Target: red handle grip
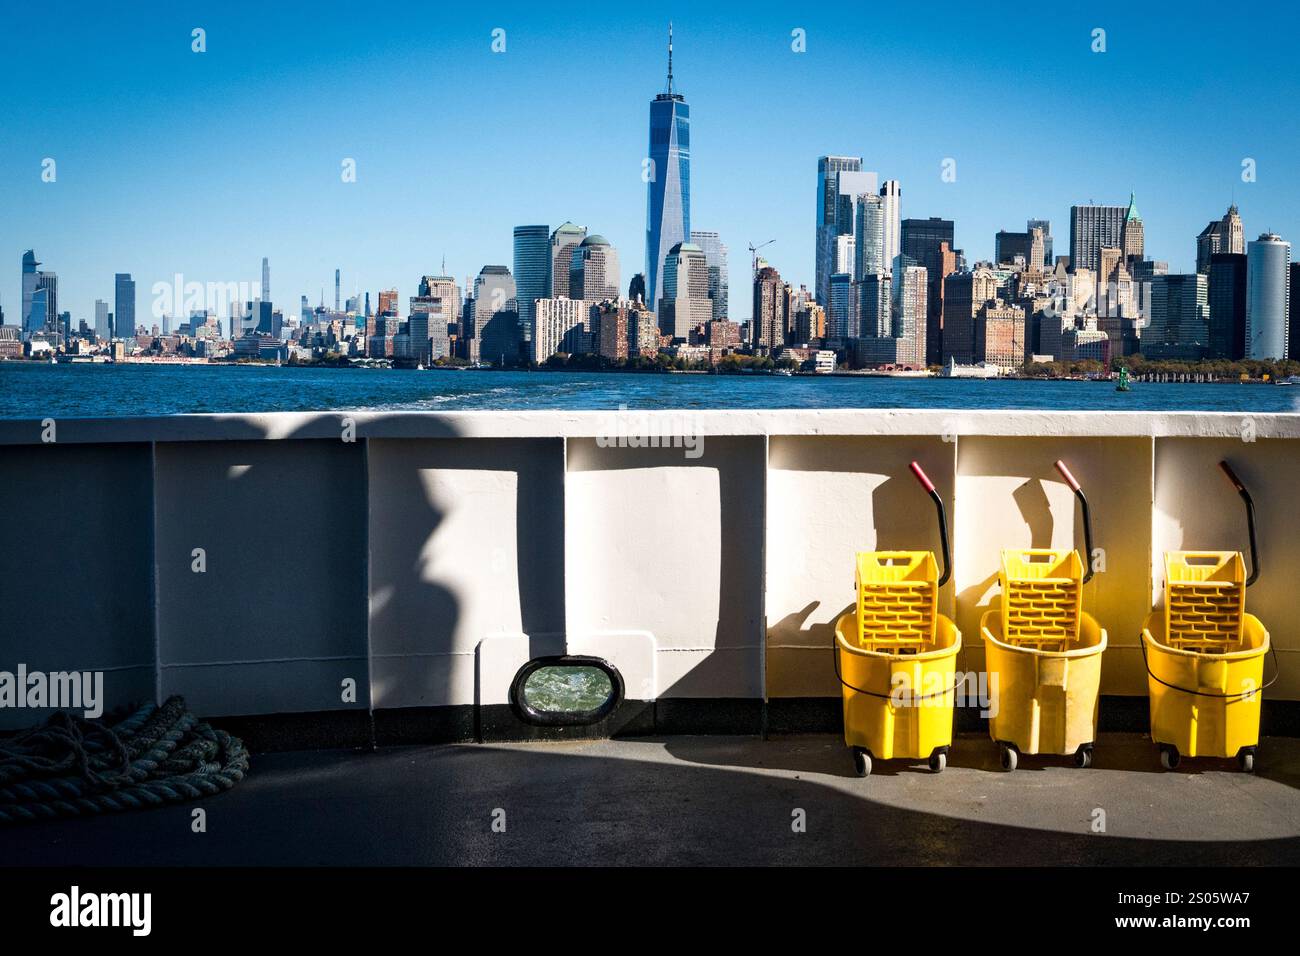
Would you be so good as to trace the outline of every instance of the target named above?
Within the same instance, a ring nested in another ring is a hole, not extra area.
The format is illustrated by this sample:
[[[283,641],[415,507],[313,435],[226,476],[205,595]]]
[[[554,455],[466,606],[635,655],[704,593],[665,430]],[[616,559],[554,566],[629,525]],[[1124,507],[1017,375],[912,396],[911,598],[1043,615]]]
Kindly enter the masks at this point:
[[[1236,490],[1240,493],[1244,492],[1244,485],[1232,469],[1226,460],[1219,462],[1219,466]]]
[[[1070,471],[1062,459],[1055,462],[1056,468],[1070,488],[1076,493],[1081,490],[1080,484]]]
[[[933,483],[928,477],[920,465],[917,461],[910,462],[910,469],[920,483],[928,493],[935,493],[935,487]]]

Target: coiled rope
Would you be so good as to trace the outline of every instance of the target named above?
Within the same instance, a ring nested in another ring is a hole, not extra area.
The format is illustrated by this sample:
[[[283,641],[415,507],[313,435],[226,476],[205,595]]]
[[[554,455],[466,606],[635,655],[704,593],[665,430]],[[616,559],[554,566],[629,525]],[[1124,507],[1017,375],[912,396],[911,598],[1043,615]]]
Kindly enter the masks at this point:
[[[172,696],[160,706],[145,705],[115,724],[89,720],[62,711],[52,716],[42,725],[0,742],[0,825],[79,815],[140,809],[199,799],[228,790],[245,777],[250,758],[241,740],[196,719],[180,696]]]

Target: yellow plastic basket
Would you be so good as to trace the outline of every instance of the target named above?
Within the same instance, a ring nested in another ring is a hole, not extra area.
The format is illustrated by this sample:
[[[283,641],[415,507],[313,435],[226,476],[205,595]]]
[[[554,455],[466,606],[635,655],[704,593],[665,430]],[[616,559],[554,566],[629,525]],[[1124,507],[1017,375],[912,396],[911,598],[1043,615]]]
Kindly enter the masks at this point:
[[[1075,550],[1016,549],[1003,551],[1001,572],[1003,640],[1011,645],[1055,652],[1063,651],[1079,636],[1082,611],[1081,593],[1083,569],[1082,560]]]
[[[1245,568],[1240,552],[1176,551],[1165,553],[1166,584],[1165,631],[1167,645],[1182,650],[1213,652],[1233,649],[1242,645],[1245,608]]]
[[[861,552],[856,555],[857,623],[857,644],[864,649],[907,654],[914,653],[934,640],[937,608],[937,565],[933,553],[926,551],[887,551],[883,552]]]

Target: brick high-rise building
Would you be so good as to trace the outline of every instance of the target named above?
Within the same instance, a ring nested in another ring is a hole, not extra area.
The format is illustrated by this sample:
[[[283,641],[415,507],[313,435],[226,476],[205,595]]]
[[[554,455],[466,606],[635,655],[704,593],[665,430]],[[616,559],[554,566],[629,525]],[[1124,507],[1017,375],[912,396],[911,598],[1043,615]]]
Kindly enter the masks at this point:
[[[971,272],[955,273],[945,277],[943,293],[943,329],[942,362],[946,364],[952,361],[962,364],[973,364],[977,359],[975,316],[984,304],[996,299],[998,278],[990,269],[978,268]]]
[[[618,302],[606,302],[599,305],[598,330],[598,354],[603,358],[610,361],[625,361],[629,354],[628,313],[628,304]]]
[[[786,286],[777,270],[765,264],[758,270],[753,287],[753,316],[751,328],[751,347],[769,350],[785,345],[785,333],[788,323]]]
[[[823,340],[827,337],[827,318],[825,309],[820,305],[814,302],[806,302],[794,317],[794,340],[802,344],[811,343]]]
[[[639,300],[633,300],[629,307],[627,315],[627,325],[629,355],[637,354],[646,358],[654,358],[659,351],[661,336],[657,316]]]
[[[937,365],[943,363],[943,328],[944,278],[958,270],[961,252],[952,249],[946,241],[941,244],[937,258],[937,266],[933,272],[927,267],[929,286],[927,298],[927,326],[926,365]]]
[[[1015,369],[1023,365],[1026,359],[1025,310],[1020,307],[996,301],[986,303],[978,309],[975,319],[977,360],[993,364],[1005,369]]]

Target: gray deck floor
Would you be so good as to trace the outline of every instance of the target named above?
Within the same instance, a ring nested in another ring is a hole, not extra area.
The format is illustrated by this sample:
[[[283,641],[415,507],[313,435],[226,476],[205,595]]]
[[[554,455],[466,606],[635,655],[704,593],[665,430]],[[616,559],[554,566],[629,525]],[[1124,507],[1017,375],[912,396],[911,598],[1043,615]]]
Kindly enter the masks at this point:
[[[374,753],[316,752],[256,756],[250,777],[230,793],[205,801],[207,833],[191,833],[191,806],[0,829],[0,864],[222,865],[625,864],[1294,864],[1300,860],[1300,739],[1268,739],[1261,746],[1259,773],[1244,775],[1228,762],[1187,762],[1175,772],[1162,772],[1149,741],[1137,735],[1105,735],[1098,743],[1094,768],[1079,771],[1065,759],[1027,758],[1013,775],[997,771],[994,746],[984,737],[960,737],[944,774],[933,775],[920,766],[881,763],[868,779],[855,778],[843,741],[827,736],[777,738],[685,737],[548,744],[510,744],[391,748]],[[806,833],[792,830],[797,810],[804,811]],[[493,832],[497,809],[504,811],[505,832]],[[1104,811],[1105,832],[1092,831],[1098,810]]]

